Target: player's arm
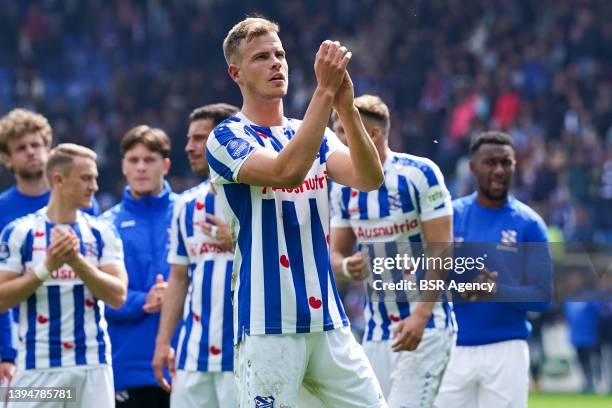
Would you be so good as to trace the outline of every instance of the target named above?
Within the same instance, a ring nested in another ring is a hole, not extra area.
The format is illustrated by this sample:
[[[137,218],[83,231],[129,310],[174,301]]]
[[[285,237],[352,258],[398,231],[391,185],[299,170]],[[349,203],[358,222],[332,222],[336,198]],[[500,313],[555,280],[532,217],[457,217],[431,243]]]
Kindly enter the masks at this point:
[[[117,309],[110,307],[105,310],[105,316],[107,320],[126,321],[138,320],[146,316],[143,306],[145,305],[148,293],[144,291],[128,288],[125,302],[121,307]]]
[[[162,304],[160,322],[156,342],[156,346],[152,364],[155,376],[161,387],[170,392],[170,386],[164,377],[163,372],[166,366],[171,374],[174,375],[175,368],[174,357],[174,351],[171,346],[171,341],[181,318],[185,300],[189,286],[188,266],[173,264],[170,275],[166,292],[165,300]]]
[[[332,227],[330,237],[330,252],[332,269],[336,279],[351,280],[364,280],[367,276],[367,261],[362,252],[357,252],[353,254],[353,250],[356,242],[356,238],[351,227]]]
[[[27,272],[22,275],[20,275],[11,271],[4,271],[0,270],[0,311],[4,312],[17,305],[31,296],[42,283],[33,272]]]
[[[365,129],[359,113],[353,104],[354,94],[353,85],[347,70],[341,86],[334,101],[334,105],[347,136],[348,148],[340,144],[335,152],[331,154],[327,161],[327,167],[329,175],[336,182],[364,191],[371,191],[377,189],[384,182],[384,173],[376,147]]]
[[[9,311],[0,313],[0,361],[7,361],[14,362],[14,357],[12,354],[14,348],[12,340],[12,315],[10,309]]]
[[[409,316],[399,322],[394,331],[396,340],[392,346],[394,352],[405,351],[412,351],[416,349],[420,343],[426,326],[431,316],[436,301],[438,301],[440,295],[439,291],[420,291],[421,299],[416,305]],[[452,233],[452,215],[447,215],[432,219],[422,222],[422,229],[424,238],[428,245],[425,249],[426,256],[431,258],[436,257],[440,257],[444,258],[451,255],[450,251],[451,247]],[[446,271],[442,270],[428,269],[425,273],[423,279],[430,280],[446,280]]]
[[[120,308],[126,300],[127,286],[127,274],[123,260],[122,242],[110,224],[104,222],[101,226],[102,251],[100,255],[99,266],[93,265],[80,253],[80,243],[75,233],[72,229],[65,231],[53,228],[51,237],[71,237],[74,243],[72,250],[65,257],[65,261],[81,279],[93,295],[114,308]],[[63,262],[56,266],[52,266],[51,271],[60,266],[65,262]]]
[[[314,68],[317,81],[317,86],[306,112],[301,125],[291,141],[279,153],[268,151],[264,149],[256,149],[246,158],[237,175],[237,182],[259,186],[297,187],[303,182],[320,148],[323,137],[333,104],[335,95],[342,82],[346,67],[352,55],[337,42],[326,41],[321,44],[316,56]]]
[[[351,193],[350,188],[346,187],[340,187],[335,183],[330,192],[330,257],[332,269],[337,279],[364,280],[369,272],[368,261],[361,251],[353,254],[356,241],[356,237],[351,227],[350,216],[346,207],[346,196]]]
[[[68,263],[94,296],[114,308],[118,308],[122,306],[126,300],[127,284],[127,274],[123,265],[113,264],[96,267],[90,263],[79,253],[74,260],[69,261]]]
[[[507,301],[509,306],[525,311],[542,312],[549,307],[552,297],[552,267],[553,263],[547,236],[546,227],[540,219],[530,224],[525,235],[526,242],[520,244],[523,255],[522,276],[526,277],[519,285],[513,286],[498,282],[496,296]]]
[[[12,319],[10,311],[1,313],[0,314],[0,386],[5,385],[10,385],[12,381],[15,371],[15,362],[16,352],[12,340]]]
[[[426,221],[422,223],[422,230],[425,241],[429,243],[425,249],[427,257],[432,258],[445,258],[453,255],[450,252],[453,234],[452,231],[452,215],[448,215]],[[423,301],[419,302],[414,309],[414,314],[426,322],[429,320],[434,306],[439,297],[440,293],[436,291],[421,292]],[[448,271],[443,270],[431,269],[426,272],[424,279],[433,280],[446,280]]]
[[[21,255],[21,248],[17,241],[14,237],[10,237],[8,241],[1,244],[8,247],[9,257],[0,261],[0,311],[5,311],[25,300],[34,293],[39,286],[49,277],[49,271],[54,271],[62,265],[70,254],[74,252],[77,243],[74,241],[74,237],[67,234],[53,239],[47,251],[47,256],[44,262],[35,266],[33,270],[27,270],[22,275],[23,267],[23,261]]]

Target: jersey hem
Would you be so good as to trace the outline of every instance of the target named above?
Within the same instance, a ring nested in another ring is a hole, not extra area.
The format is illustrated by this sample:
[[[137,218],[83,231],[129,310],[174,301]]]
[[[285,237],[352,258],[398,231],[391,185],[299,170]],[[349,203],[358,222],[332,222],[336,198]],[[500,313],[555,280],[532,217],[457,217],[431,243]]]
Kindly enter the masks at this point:
[[[347,318],[327,324],[323,324],[314,326],[298,326],[291,330],[287,329],[284,330],[279,327],[269,327],[267,328],[259,326],[254,328],[248,329],[245,326],[238,331],[243,334],[237,336],[237,343],[243,335],[249,336],[266,335],[283,335],[308,334],[328,331],[350,326]]]

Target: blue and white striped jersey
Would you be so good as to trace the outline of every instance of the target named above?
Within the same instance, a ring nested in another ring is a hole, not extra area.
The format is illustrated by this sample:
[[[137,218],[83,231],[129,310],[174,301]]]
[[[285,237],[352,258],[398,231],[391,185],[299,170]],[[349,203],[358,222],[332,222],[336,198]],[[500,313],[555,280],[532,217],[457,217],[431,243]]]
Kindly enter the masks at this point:
[[[207,222],[205,216],[209,213],[224,220],[224,210],[219,207],[217,195],[212,192],[210,182],[206,181],[183,193],[175,206],[175,215],[171,229],[171,245],[168,257],[168,263],[188,266],[190,286],[185,305],[184,321],[179,338],[177,357],[177,369],[192,371],[233,371],[233,319],[231,299],[231,284],[233,252],[223,250],[212,244],[214,240],[202,232],[201,225]]]
[[[383,184],[378,190],[370,192],[362,192],[352,188],[335,184],[330,197],[332,209],[331,227],[351,227],[356,237],[358,245],[377,243],[373,245],[367,245],[369,257],[395,257],[397,253],[418,257],[421,253],[412,253],[411,243],[416,247],[422,248],[424,239],[421,227],[422,222],[452,214],[451,198],[439,168],[429,159],[401,153],[389,152],[384,164],[385,180]],[[365,341],[389,340],[395,323],[410,315],[410,310],[415,304],[406,293],[397,293],[394,299],[382,300],[383,293],[379,292],[377,301],[371,300],[369,295],[364,309],[366,325],[364,336]],[[428,328],[455,326],[451,305],[447,301],[436,302]],[[387,271],[381,276],[375,277],[387,282],[415,279],[410,270],[403,276],[396,276],[399,271]],[[366,290],[370,290],[368,284],[366,280]]]
[[[278,152],[286,146],[299,128],[302,121],[284,118],[283,126],[263,127],[255,125],[240,113],[216,127],[207,144],[207,156],[211,170],[211,179],[225,203],[232,231],[237,239],[234,261],[236,327],[237,331],[236,342],[244,335],[286,334],[318,332],[346,326],[348,322],[337,291],[329,261],[329,209],[326,161],[341,143],[330,129],[326,131],[319,151],[302,185],[296,188],[258,187],[236,182],[242,164],[254,150],[263,149]]]
[[[23,369],[33,369],[90,365],[111,364],[111,350],[104,313],[104,303],[94,297],[82,281],[68,265],[63,265],[50,276],[33,294],[20,304],[18,368]],[[51,230],[54,226],[47,217],[47,208],[45,207],[32,214],[17,219],[4,228],[0,238],[0,273],[24,274],[45,260],[50,240]],[[121,240],[112,225],[78,210],[76,223],[70,225],[80,239],[80,252],[91,264],[99,267],[107,265],[123,265],[123,253]]]

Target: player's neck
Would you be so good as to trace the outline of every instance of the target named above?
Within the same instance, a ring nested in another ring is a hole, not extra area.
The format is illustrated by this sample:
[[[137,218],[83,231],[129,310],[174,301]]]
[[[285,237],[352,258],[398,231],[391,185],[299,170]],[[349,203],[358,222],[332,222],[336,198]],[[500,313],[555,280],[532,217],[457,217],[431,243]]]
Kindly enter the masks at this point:
[[[135,189],[130,188],[131,197],[135,200],[144,199],[142,198],[149,197],[156,197],[160,194],[161,194],[164,188],[163,180],[154,190],[145,192],[146,193],[139,193],[134,190]]]
[[[391,151],[386,143],[383,144],[379,146],[376,146],[381,164],[385,164],[386,159],[390,156],[392,152]]]
[[[39,178],[31,180],[20,178],[16,178],[16,187],[18,191],[22,194],[26,196],[33,196],[31,197],[39,196],[49,191],[49,186],[46,177],[43,176]]]
[[[282,99],[265,100],[250,98],[245,98],[241,111],[250,121],[259,126],[269,127],[274,126],[281,126],[283,123],[284,112]]]
[[[69,204],[64,201],[62,197],[52,191],[49,201],[47,209],[47,216],[52,223],[57,224],[72,224],[76,222],[77,211],[78,209]]]
[[[488,197],[484,194],[482,192],[478,191],[477,196],[477,201],[480,206],[484,208],[487,208],[494,209],[503,207],[507,201],[507,196],[506,196],[502,199],[493,199]]]

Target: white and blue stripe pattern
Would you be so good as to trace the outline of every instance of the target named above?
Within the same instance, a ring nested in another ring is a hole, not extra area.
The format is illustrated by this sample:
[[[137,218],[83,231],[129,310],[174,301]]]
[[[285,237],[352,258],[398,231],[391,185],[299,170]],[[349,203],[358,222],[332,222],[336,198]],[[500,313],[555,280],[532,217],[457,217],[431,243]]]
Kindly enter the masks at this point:
[[[234,298],[237,326],[236,342],[244,335],[286,334],[319,332],[349,325],[338,294],[329,262],[329,209],[326,161],[341,143],[332,132],[327,130],[316,158],[302,185],[296,188],[259,187],[238,183],[237,176],[242,165],[252,152],[258,149],[280,152],[288,143],[299,128],[301,121],[285,118],[282,126],[268,127],[256,126],[240,113],[217,126],[207,142],[207,156],[211,170],[211,180],[218,188],[220,197],[224,200],[234,235],[237,239],[234,269],[236,284]]]
[[[168,258],[169,263],[188,266],[190,282],[189,292],[185,305],[184,323],[179,338],[177,356],[177,369],[190,371],[215,372],[233,370],[233,317],[231,299],[231,282],[233,258],[233,252],[222,250],[212,244],[213,240],[201,231],[201,225],[206,222],[206,214],[211,214],[224,220],[224,213],[217,203],[217,197],[211,189],[210,185],[207,181],[182,194],[175,207],[175,215],[171,229],[171,246]]]
[[[51,277],[20,305],[19,338],[18,368],[23,369],[34,369],[90,365],[111,364],[111,350],[104,313],[104,303],[95,298],[81,280],[67,264],[51,272]],[[53,225],[47,217],[46,207],[35,213],[15,220],[2,231],[0,245],[7,250],[0,259],[0,273],[12,273],[23,274],[45,260]],[[81,241],[80,252],[91,264],[98,267],[106,265],[123,265],[123,256],[121,240],[112,226],[79,210],[76,223],[71,226]]]
[[[451,199],[440,170],[431,160],[407,154],[390,152],[384,164],[385,182],[377,191],[363,192],[343,186],[335,184],[331,194],[332,217],[331,226],[340,228],[345,227],[352,228],[359,246],[365,246],[371,259],[375,257],[395,257],[397,253],[418,257],[422,252],[424,238],[421,227],[422,222],[452,214]],[[411,307],[415,307],[415,299],[411,299],[406,292],[395,292],[396,298],[384,300],[385,292],[378,291],[376,301],[370,300],[370,291],[364,309],[366,325],[364,337],[366,341],[389,340],[395,323],[410,315]],[[435,304],[431,319],[427,324],[427,328],[456,327],[451,304],[444,300]],[[388,282],[397,282],[403,279],[415,280],[416,276],[408,271],[390,270],[375,278]],[[366,283],[366,290],[372,290]]]

